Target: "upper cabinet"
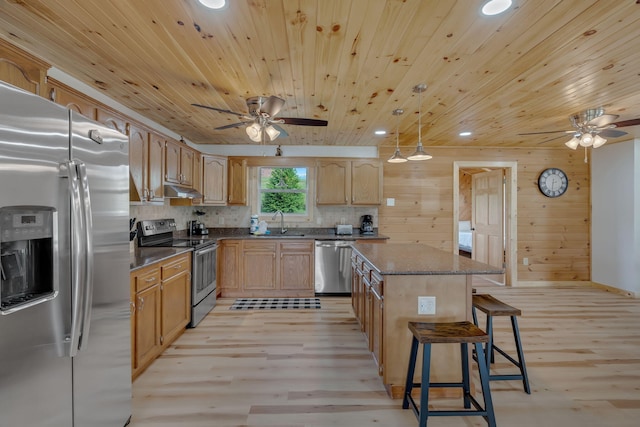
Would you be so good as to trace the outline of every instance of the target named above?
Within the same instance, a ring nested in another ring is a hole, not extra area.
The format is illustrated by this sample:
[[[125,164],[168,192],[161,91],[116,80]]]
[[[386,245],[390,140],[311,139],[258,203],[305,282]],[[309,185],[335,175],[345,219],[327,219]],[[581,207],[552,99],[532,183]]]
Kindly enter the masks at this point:
[[[247,160],[243,158],[230,158],[228,160],[228,205],[247,205]]]
[[[227,204],[227,161],[226,157],[209,155],[203,155],[202,158],[202,186],[201,191],[203,195],[203,205],[215,205],[222,206]]]
[[[162,201],[164,198],[164,188],[163,173],[165,149],[165,143],[166,139],[161,135],[151,132],[149,137],[149,141],[147,169],[148,201]]]
[[[163,189],[163,170],[164,160],[165,138],[157,133],[152,132],[137,124],[130,122],[127,126],[129,138],[129,166],[131,182],[130,181],[130,201],[153,202],[162,202],[164,198]]]
[[[49,98],[50,100],[68,108],[69,109],[81,114],[86,117],[95,120],[97,119],[97,105],[92,98],[88,97],[80,92],[52,78],[48,78],[49,92]]]
[[[383,169],[381,161],[377,160],[321,160],[316,163],[317,178],[316,183],[316,205],[380,205],[382,200],[382,189]]]
[[[39,95],[43,97],[47,97],[46,76],[49,64],[24,51],[21,50],[5,41],[0,38],[0,80],[32,93]]]
[[[165,162],[165,182],[179,184],[188,187],[193,187],[194,160],[195,160],[196,151],[184,144],[172,139],[166,139]]]

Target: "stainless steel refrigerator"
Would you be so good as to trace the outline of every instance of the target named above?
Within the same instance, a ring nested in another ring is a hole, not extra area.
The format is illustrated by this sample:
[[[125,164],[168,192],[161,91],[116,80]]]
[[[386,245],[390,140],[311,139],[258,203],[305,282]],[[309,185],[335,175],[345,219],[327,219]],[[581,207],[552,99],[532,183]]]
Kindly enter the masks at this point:
[[[0,240],[1,248],[0,301],[0,426],[61,427],[119,427],[128,424],[131,412],[129,269],[128,140],[126,136],[44,99],[0,82]]]

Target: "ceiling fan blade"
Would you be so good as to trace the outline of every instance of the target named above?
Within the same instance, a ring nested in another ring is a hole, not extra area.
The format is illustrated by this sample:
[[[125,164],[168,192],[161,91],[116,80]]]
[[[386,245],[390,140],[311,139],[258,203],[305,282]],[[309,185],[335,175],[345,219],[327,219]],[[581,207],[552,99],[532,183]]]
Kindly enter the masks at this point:
[[[563,135],[561,136],[560,136],[545,140],[538,143],[539,144],[545,144],[552,141],[562,138],[567,138],[565,137],[567,136]]]
[[[246,117],[246,115],[242,113],[238,113],[230,110],[227,110],[209,106],[198,104],[190,104],[193,106],[212,110],[225,113],[233,114],[242,117]]]
[[[240,122],[227,125],[214,128],[216,130],[220,130],[238,127],[240,127],[254,122],[250,121],[246,121],[248,122]]]
[[[285,129],[284,129],[280,126],[276,124],[272,124],[273,127],[277,129],[280,132],[280,136],[283,137],[288,137],[289,135],[286,131]]]
[[[586,125],[600,127],[605,126],[610,124],[620,116],[618,115],[608,114],[604,114],[602,115],[597,117],[593,119],[586,122]]]
[[[273,117],[278,114],[285,102],[285,100],[281,98],[274,96],[269,96],[262,106],[260,106],[260,112],[265,113],[270,117]]]
[[[628,134],[626,132],[620,130],[610,129],[606,129],[600,132],[599,131],[599,135],[606,138],[617,138]]]
[[[618,128],[623,127],[635,126],[640,125],[640,118],[635,118],[637,119],[634,119],[612,123],[614,125]]]
[[[278,119],[281,123],[294,125],[311,126],[327,126],[328,122],[325,120],[314,119],[302,118],[287,118],[279,117]]]
[[[554,131],[548,131],[538,132],[524,133],[516,134],[520,136],[533,135],[547,134],[558,133],[562,132],[563,133],[573,133],[576,131],[574,130],[558,130]]]

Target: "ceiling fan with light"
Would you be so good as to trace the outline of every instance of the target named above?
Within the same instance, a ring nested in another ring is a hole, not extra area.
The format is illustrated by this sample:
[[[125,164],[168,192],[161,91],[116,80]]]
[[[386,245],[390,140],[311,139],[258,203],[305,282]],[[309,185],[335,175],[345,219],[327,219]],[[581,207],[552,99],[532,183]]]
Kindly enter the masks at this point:
[[[606,114],[602,107],[587,110],[574,114],[568,117],[574,130],[564,130],[540,132],[524,133],[519,134],[520,136],[558,133],[573,134],[573,137],[564,144],[574,150],[581,146],[586,148],[590,147],[597,148],[608,142],[606,138],[617,138],[625,135],[628,133],[614,128],[640,125],[640,118],[630,120],[614,122],[620,116],[611,114]],[[561,136],[547,141],[560,138]]]
[[[285,102],[285,100],[276,96],[263,97],[263,96],[250,97],[246,101],[249,112],[245,114],[200,104],[190,104],[193,106],[209,109],[216,111],[236,115],[244,121],[214,128],[217,130],[246,126],[246,132],[251,140],[257,142],[273,141],[279,136],[288,136],[288,133],[279,125],[284,124],[308,126],[327,126],[328,122],[325,120],[302,118],[280,117],[274,117],[279,113]]]

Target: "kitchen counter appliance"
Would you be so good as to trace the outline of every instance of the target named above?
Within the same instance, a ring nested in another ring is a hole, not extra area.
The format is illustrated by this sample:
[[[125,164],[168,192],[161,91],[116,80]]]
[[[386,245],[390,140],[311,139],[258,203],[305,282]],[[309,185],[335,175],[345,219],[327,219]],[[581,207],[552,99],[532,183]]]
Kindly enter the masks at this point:
[[[192,298],[191,321],[187,327],[194,328],[213,308],[216,304],[216,289],[217,285],[216,270],[216,254],[218,246],[217,240],[192,238],[188,239],[173,237],[173,233],[176,229],[175,219],[159,219],[157,220],[145,220],[137,222],[138,242],[139,247],[193,247],[192,262]]]
[[[352,275],[351,266],[351,255],[352,251],[351,242],[346,241],[334,240],[329,241],[323,240],[319,240],[315,242],[315,291],[316,295],[342,295],[347,296],[351,295],[351,279]]]
[[[362,215],[361,218],[361,223],[360,228],[361,234],[373,234],[374,232],[373,222],[372,217],[371,215]]]
[[[189,235],[192,236],[197,236],[208,235],[208,228],[202,223],[196,220],[191,220],[193,221],[188,221],[188,225],[187,230]]]
[[[128,424],[131,413],[131,363],[129,257],[128,239],[129,195],[128,137],[54,103],[10,85],[0,83],[0,242],[1,252],[0,297],[0,420],[1,426],[76,427],[116,427]]]

